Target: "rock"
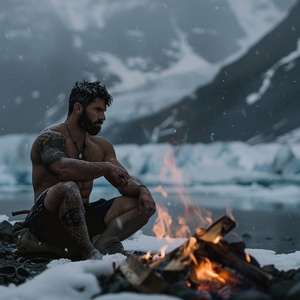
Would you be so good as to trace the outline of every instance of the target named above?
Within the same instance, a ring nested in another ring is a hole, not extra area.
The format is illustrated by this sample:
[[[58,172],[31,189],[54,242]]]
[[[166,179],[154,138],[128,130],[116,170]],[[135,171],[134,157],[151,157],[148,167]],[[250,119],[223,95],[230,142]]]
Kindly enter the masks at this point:
[[[13,225],[9,222],[5,220],[4,221],[0,223],[0,240],[3,240],[12,241],[12,231]]]

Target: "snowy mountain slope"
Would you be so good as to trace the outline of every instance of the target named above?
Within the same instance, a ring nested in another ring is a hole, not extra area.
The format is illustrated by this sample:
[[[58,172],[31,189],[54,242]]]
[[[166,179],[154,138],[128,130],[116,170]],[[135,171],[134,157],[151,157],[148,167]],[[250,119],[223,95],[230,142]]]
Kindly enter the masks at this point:
[[[294,7],[288,17],[273,30],[257,43],[250,48],[242,57],[222,68],[213,81],[204,86],[200,86],[195,92],[178,103],[156,114],[142,118],[125,126],[116,124],[109,129],[108,135],[114,142],[129,143],[136,139],[139,143],[156,142],[171,142],[176,144],[186,142],[208,142],[216,140],[237,140],[248,141],[252,143],[274,140],[279,136],[300,127],[298,112],[299,108],[300,52],[300,1]]]
[[[144,2],[135,0],[126,1],[62,0],[29,1],[3,0],[0,4],[1,9],[0,18],[0,40],[1,44],[0,53],[0,88],[2,108],[0,122],[0,134],[35,132],[52,123],[64,119],[66,115],[68,93],[74,82],[83,78],[102,80],[113,94],[116,102],[108,113],[108,127],[117,120],[125,120],[150,115],[177,102],[197,87],[209,82],[223,65],[237,58],[281,20],[294,2],[290,0],[283,3],[279,1],[261,0],[242,5],[238,0],[219,1],[207,1],[189,0],[189,5],[178,0]],[[259,24],[259,29],[253,24]]]

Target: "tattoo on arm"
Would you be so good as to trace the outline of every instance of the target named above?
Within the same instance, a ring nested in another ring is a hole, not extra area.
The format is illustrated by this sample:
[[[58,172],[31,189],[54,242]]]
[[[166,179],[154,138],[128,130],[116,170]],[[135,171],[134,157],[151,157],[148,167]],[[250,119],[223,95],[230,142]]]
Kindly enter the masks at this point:
[[[66,141],[64,136],[61,133],[48,130],[50,131],[44,131],[37,139],[38,150],[41,156],[44,165],[48,168],[54,163],[64,157],[68,157],[68,156],[65,152]]]
[[[64,227],[67,229],[80,226],[84,224],[84,216],[82,212],[79,207],[76,207],[69,210],[61,217],[61,221]]]

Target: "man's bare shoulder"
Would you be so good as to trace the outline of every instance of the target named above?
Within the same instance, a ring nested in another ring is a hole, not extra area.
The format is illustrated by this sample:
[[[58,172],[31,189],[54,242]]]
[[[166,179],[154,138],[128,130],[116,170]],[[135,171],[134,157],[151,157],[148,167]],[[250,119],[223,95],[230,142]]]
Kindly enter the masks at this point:
[[[110,141],[105,138],[106,137],[99,136],[95,135],[97,136],[90,136],[91,141],[95,143],[102,144],[108,144],[112,145]]]
[[[61,126],[59,125],[53,125],[53,126],[45,128],[36,138],[34,142],[33,147],[34,147],[38,148],[36,149],[41,151],[41,149],[46,145],[50,145],[53,147],[61,148],[63,144],[64,145],[65,145],[66,139],[62,132],[61,131]]]
[[[45,128],[46,129],[43,129],[37,137],[38,139],[41,136],[58,135],[63,133],[63,124],[56,124]]]
[[[54,163],[64,158],[69,157],[66,152],[66,139],[64,135],[59,131],[57,131],[56,127],[50,127],[45,129],[38,135],[33,144],[31,152],[31,158],[32,162],[38,163],[42,163],[47,168],[51,166]]]
[[[90,136],[90,141],[97,147],[102,149],[105,155],[112,153],[114,153],[114,147],[111,142],[107,139],[101,136]]]

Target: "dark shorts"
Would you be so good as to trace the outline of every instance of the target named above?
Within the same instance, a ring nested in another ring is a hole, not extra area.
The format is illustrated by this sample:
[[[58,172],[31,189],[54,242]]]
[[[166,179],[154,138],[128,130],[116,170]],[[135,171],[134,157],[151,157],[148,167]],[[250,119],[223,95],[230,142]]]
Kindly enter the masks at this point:
[[[40,239],[48,243],[61,247],[72,247],[73,242],[62,225],[58,214],[50,212],[44,207],[44,200],[47,190],[46,190],[37,198],[36,202],[30,211],[25,221],[27,227],[29,227],[33,234]],[[90,237],[91,238],[96,235],[104,232],[106,228],[104,221],[104,218],[107,212],[113,203],[114,199],[106,200],[101,198],[100,200],[88,204],[84,204],[86,221]]]

